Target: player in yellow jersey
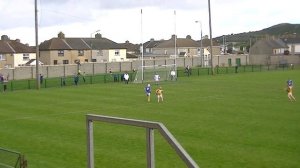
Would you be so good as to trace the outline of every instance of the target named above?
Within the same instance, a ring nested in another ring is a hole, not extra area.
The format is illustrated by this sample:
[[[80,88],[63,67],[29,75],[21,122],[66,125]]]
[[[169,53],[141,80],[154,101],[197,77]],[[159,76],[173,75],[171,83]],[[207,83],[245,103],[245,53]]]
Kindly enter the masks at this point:
[[[292,87],[287,87],[287,91],[288,97],[290,101],[296,101],[295,97],[293,95],[292,91]]]
[[[155,92],[157,96],[158,104],[160,101],[163,102],[163,92],[162,87],[158,87],[160,88],[156,89],[156,92]]]

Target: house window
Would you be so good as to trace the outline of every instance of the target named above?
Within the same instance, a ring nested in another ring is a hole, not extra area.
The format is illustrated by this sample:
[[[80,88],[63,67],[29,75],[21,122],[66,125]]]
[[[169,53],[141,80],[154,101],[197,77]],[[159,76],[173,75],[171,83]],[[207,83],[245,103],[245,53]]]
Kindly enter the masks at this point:
[[[95,59],[90,60],[93,62],[94,62],[98,61]]]
[[[12,65],[11,64],[8,64],[4,65],[4,68],[12,68]]]
[[[69,60],[63,60],[63,64],[69,64]]]
[[[88,59],[85,59],[85,62],[88,62]]]
[[[29,61],[29,53],[23,53],[23,61]]]
[[[6,60],[6,59],[4,55],[0,54],[0,61],[2,61]]]
[[[84,56],[84,50],[78,50],[78,56]]]
[[[56,61],[55,59],[53,62],[54,65],[57,65],[58,63],[57,59]]]
[[[120,51],[119,50],[115,50],[115,56],[120,56]]]
[[[168,54],[167,50],[164,50],[164,54],[167,55]]]
[[[64,50],[58,50],[58,56],[64,56]]]
[[[102,50],[98,50],[97,52],[97,56],[103,56],[103,51]]]

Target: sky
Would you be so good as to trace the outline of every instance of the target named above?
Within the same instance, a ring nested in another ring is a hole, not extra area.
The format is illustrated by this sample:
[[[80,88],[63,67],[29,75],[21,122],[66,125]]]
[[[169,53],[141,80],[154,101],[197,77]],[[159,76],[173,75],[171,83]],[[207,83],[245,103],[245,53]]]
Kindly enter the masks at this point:
[[[210,36],[209,27],[209,10],[208,1],[204,0],[37,0],[38,28],[38,44],[46,40],[57,37],[59,32],[63,32],[66,38],[94,37],[95,33],[100,33],[102,36],[118,43],[123,43],[128,40],[130,42],[136,44],[150,40],[152,38],[156,40],[170,39],[173,34],[176,34],[178,38],[185,38],[188,34],[195,40],[200,40],[201,34]],[[300,1],[296,0],[275,1],[273,0],[210,0],[212,37],[261,30],[282,23],[300,24],[300,18],[298,12]],[[35,0],[0,0],[0,35],[7,35],[11,40],[20,39],[21,43],[28,44],[33,46],[36,44],[35,29]]]

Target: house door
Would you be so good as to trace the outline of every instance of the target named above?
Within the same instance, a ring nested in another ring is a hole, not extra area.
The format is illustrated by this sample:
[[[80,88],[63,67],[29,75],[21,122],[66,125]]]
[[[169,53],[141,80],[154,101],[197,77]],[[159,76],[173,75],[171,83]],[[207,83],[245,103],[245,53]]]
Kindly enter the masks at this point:
[[[229,58],[228,61],[228,66],[232,66],[231,58]]]
[[[241,66],[241,59],[240,58],[236,58],[236,66]]]

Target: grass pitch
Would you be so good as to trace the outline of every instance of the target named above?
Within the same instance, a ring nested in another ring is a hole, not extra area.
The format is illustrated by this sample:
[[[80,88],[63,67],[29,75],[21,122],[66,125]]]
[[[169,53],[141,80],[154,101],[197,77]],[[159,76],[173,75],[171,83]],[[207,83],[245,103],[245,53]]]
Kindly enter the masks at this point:
[[[87,154],[86,149],[86,131],[85,114],[96,114],[161,122],[164,124],[200,167],[213,168],[219,167],[228,168],[276,167],[280,168],[291,167],[299,167],[300,163],[300,107],[299,103],[300,99],[300,70],[263,72],[207,76],[183,77],[176,82],[160,83],[164,90],[164,103],[158,103],[154,94],[156,86],[152,83],[152,100],[148,104],[144,91],[144,84],[132,84],[126,85],[122,83],[98,84],[36,90],[27,90],[4,93],[0,95],[0,147],[17,151],[25,154],[29,168],[55,168],[79,168],[86,167]],[[95,167],[119,168],[124,167],[129,168],[146,167],[146,156],[145,129],[141,128],[95,122],[94,126],[95,160]],[[186,167],[173,150],[159,134],[155,131],[155,145],[156,167],[163,168],[177,168]],[[284,89],[288,78],[294,79],[294,92],[297,102],[289,102]]]

